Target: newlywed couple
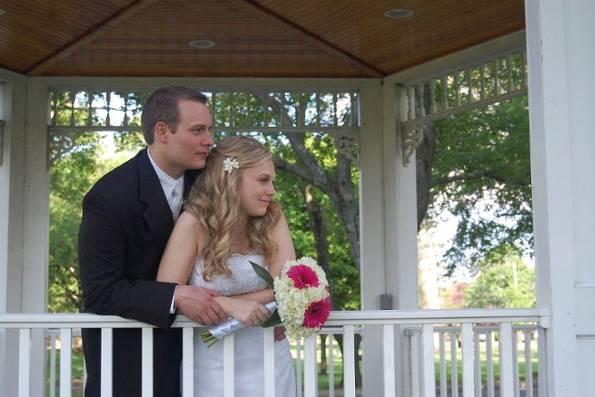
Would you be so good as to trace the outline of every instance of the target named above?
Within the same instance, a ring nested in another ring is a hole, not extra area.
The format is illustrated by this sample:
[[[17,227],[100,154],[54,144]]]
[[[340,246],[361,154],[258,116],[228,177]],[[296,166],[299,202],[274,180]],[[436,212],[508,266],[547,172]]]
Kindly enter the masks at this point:
[[[206,104],[207,98],[196,90],[183,87],[166,87],[158,90],[149,97],[143,109],[142,126],[148,148],[100,179],[84,198],[79,240],[79,259],[85,311],[100,314],[113,314],[155,325],[153,381],[155,397],[180,395],[181,330],[170,328],[177,312],[205,325],[213,325],[233,317],[250,326],[236,332],[235,355],[235,396],[259,397],[264,394],[264,376],[275,376],[276,396],[295,396],[295,382],[288,342],[281,329],[275,331],[275,374],[264,374],[263,329],[259,326],[270,314],[263,305],[273,300],[273,293],[252,269],[249,261],[263,264],[274,276],[288,259],[296,259],[287,223],[278,204],[273,201],[275,172],[271,153],[257,141],[243,137],[224,138],[215,148],[211,133],[212,119]],[[118,396],[141,396],[141,329],[114,329],[113,334],[113,395]],[[194,388],[196,396],[223,396],[222,342],[207,349],[196,332],[194,343]],[[85,396],[100,396],[101,334],[99,329],[84,329],[83,344],[87,370]]]

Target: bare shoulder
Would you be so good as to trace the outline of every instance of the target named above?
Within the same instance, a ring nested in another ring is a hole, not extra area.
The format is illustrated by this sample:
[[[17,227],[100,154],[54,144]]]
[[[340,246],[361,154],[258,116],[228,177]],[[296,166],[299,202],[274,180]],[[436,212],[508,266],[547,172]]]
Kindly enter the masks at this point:
[[[176,221],[175,226],[175,230],[180,231],[191,232],[195,234],[200,234],[202,229],[201,224],[198,218],[190,212],[184,210],[180,215]]]

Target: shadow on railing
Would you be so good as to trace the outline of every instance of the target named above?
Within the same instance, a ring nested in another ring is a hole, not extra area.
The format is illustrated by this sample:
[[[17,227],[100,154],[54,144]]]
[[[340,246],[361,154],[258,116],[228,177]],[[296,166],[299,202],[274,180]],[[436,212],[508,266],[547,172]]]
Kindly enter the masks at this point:
[[[534,397],[545,390],[544,355],[546,312],[534,309],[523,310],[365,311],[333,312],[321,335],[290,341],[297,377],[298,397],[329,396],[359,396],[362,392],[356,384],[356,373],[362,368],[358,358],[382,362],[382,372],[368,375],[384,396],[444,397],[464,395],[495,397],[501,396]],[[146,324],[117,317],[86,314],[0,314],[0,329],[19,329],[19,396],[28,396],[30,381],[29,366],[31,350],[31,329],[46,330],[46,347],[49,358],[45,379],[49,397],[81,395],[84,381],[84,367],[80,342],[80,328],[102,328],[102,360],[108,371],[102,371],[102,385],[111,392],[111,349],[113,328],[143,328],[143,390],[148,392],[152,384],[152,327]],[[173,326],[183,328],[182,388],[184,396],[193,396],[193,332],[201,326],[180,316]],[[265,330],[265,373],[274,366],[272,330]],[[367,355],[366,350],[373,344],[381,345],[381,356]],[[233,351],[224,347],[224,366],[233,364]],[[274,390],[274,379],[268,377],[266,390]],[[368,331],[375,331],[378,338],[365,339]],[[224,339],[224,345],[233,345],[232,336]],[[356,350],[359,334],[363,345]],[[396,384],[396,379],[402,379],[404,384]],[[233,387],[227,392],[233,397]]]

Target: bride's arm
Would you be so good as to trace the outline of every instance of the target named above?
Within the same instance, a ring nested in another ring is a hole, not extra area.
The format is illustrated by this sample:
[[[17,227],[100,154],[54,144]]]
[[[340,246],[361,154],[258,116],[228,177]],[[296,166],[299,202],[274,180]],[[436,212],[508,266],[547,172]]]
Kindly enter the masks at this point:
[[[194,216],[187,212],[183,212],[176,222],[167,244],[158,269],[157,280],[177,283],[179,285],[184,285],[188,283],[188,280],[199,251],[198,243],[201,239],[202,232],[198,221]]]
[[[186,316],[199,323],[206,325],[216,324],[227,319],[227,314],[213,297],[217,294],[213,291],[195,286],[186,285],[198,254],[201,248],[199,244],[203,239],[199,222],[194,216],[187,212],[183,212],[177,220],[169,239],[158,270],[157,280],[178,283],[175,292],[175,307]]]
[[[271,239],[277,244],[278,250],[272,259],[269,268],[269,272],[273,277],[277,276],[284,264],[289,260],[295,260],[295,252],[287,222],[285,217],[282,213],[279,220],[272,230]],[[257,301],[264,304],[274,301],[274,294],[272,289],[265,289],[260,291],[233,296],[233,298],[249,299]]]

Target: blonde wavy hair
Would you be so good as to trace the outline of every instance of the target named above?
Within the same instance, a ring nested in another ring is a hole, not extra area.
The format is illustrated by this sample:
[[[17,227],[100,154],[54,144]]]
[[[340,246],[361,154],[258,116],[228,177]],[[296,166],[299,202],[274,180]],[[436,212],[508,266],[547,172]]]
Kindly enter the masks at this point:
[[[203,279],[208,282],[214,275],[231,276],[231,272],[227,265],[227,260],[231,254],[232,230],[240,214],[240,198],[239,189],[244,169],[250,168],[272,159],[272,154],[260,143],[252,138],[244,137],[228,137],[221,140],[211,151],[208,156],[205,169],[195,182],[189,195],[186,209],[195,215],[201,224],[206,240],[202,248],[201,256],[203,260]],[[265,259],[265,264],[269,264],[278,248],[271,238],[272,230],[282,214],[279,204],[272,201],[263,217],[249,217],[247,228],[247,237],[251,251],[262,253]],[[230,172],[224,171],[224,161],[227,157],[235,159],[239,162],[239,169],[234,169]]]

